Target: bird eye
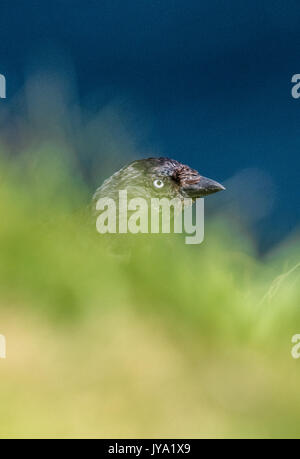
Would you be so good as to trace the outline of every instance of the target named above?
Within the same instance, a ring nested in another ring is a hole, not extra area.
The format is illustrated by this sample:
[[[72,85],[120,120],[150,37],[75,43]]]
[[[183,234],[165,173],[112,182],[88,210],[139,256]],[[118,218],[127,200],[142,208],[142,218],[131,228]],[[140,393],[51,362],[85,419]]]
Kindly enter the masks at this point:
[[[162,180],[158,179],[155,179],[153,183],[154,187],[159,189],[163,187],[164,186],[164,182]]]

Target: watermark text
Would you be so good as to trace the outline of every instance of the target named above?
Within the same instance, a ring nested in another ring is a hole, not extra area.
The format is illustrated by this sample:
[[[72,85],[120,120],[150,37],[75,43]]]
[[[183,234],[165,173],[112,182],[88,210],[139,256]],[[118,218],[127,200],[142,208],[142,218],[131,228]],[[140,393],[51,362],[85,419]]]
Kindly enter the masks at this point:
[[[162,234],[177,233],[189,234],[185,238],[185,244],[200,244],[204,238],[204,198],[198,198],[194,201],[196,206],[193,206],[193,200],[189,198],[182,200],[178,198],[169,199],[165,198],[152,198],[149,200],[139,197],[128,199],[126,190],[120,190],[118,200],[107,197],[100,198],[97,202],[96,209],[100,213],[96,221],[96,226],[97,230],[100,234],[111,233],[109,234],[141,233]]]
[[[0,335],[0,359],[5,359],[6,357],[6,339],[4,335]]]
[[[0,99],[5,99],[6,97],[6,79],[4,75],[0,74]]]

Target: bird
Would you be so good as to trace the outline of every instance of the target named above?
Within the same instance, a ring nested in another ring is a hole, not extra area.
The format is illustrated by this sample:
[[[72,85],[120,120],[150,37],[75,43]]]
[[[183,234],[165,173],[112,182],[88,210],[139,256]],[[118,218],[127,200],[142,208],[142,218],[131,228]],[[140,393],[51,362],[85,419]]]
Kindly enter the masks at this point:
[[[136,197],[140,197],[148,200],[154,197],[173,199],[178,197],[181,201],[188,197],[193,200],[207,196],[220,191],[225,190],[225,187],[216,181],[203,176],[196,170],[173,159],[165,157],[151,157],[149,158],[136,160],[125,166],[108,178],[104,182],[95,192],[93,198],[93,203],[96,204],[100,197],[106,197],[114,199],[118,199],[118,194],[119,190],[126,190],[129,198]]]
[[[100,216],[101,222],[101,230],[96,222],[98,232],[103,233],[118,233],[118,238],[113,238],[119,242],[120,238],[124,241],[122,233],[128,233],[127,228],[127,223],[125,224],[126,230],[120,232],[120,222],[125,213],[125,219],[129,220],[133,212],[125,209],[120,200],[120,191],[126,191],[128,201],[134,198],[142,198],[144,201],[152,203],[153,198],[159,198],[160,203],[162,198],[166,198],[170,201],[176,199],[185,206],[187,200],[191,204],[201,198],[226,189],[218,182],[202,175],[196,170],[176,160],[165,157],[151,157],[149,158],[136,160],[125,166],[104,181],[102,185],[95,192],[92,200],[93,216],[97,216],[99,209],[103,210],[102,203],[100,207],[98,203],[104,199],[107,202],[113,200],[113,207],[116,211],[116,217],[113,223],[113,231],[108,230],[108,225],[106,225],[106,217]],[[174,225],[175,217],[179,216],[175,207],[170,210],[170,220]],[[153,230],[148,231],[148,219],[146,223],[147,228],[143,232],[140,227],[134,233],[153,233]],[[163,210],[159,208],[160,216]],[[139,216],[140,222],[143,217]],[[183,207],[180,207],[180,214]],[[161,232],[161,228],[157,232]]]

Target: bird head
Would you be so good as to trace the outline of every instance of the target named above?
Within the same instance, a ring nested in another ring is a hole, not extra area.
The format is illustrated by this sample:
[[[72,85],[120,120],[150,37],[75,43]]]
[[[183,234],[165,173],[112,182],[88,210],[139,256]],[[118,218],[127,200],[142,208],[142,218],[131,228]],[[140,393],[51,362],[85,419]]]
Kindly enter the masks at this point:
[[[182,200],[189,197],[193,200],[204,197],[211,194],[225,189],[221,184],[213,180],[200,175],[197,171],[175,160],[162,157],[137,160],[124,167],[106,180],[100,188],[98,188],[94,196],[94,200],[98,200],[101,197],[107,197],[116,198],[118,194],[119,190],[126,190],[129,198],[136,197],[147,199],[156,197],[169,199],[178,198]]]

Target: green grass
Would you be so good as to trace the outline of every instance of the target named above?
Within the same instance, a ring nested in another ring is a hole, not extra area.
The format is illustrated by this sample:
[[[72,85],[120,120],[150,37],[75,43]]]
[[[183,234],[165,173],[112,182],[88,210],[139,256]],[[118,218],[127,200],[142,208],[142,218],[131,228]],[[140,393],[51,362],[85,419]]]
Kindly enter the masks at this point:
[[[51,156],[48,149],[33,163],[31,155],[21,157],[12,164],[2,158],[0,180],[0,332],[7,338],[7,359],[0,361],[0,435],[4,437],[70,437],[74,436],[97,437],[299,437],[299,398],[300,362],[291,358],[291,337],[300,331],[299,275],[299,237],[295,235],[262,260],[255,255],[255,243],[243,231],[221,217],[206,222],[206,239],[200,246],[186,246],[181,238],[148,240],[144,237],[136,238],[130,257],[118,257],[112,254],[90,220],[87,206],[90,193],[72,165]]]

